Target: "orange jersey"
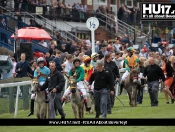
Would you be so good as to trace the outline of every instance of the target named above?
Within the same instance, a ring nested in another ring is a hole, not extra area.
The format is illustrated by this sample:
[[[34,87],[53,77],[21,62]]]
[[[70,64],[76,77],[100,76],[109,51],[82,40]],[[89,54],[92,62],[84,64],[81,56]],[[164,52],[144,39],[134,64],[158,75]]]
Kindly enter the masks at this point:
[[[131,67],[133,67],[137,65],[137,61],[138,57],[134,54],[133,53],[132,57],[127,56],[126,59],[128,62],[128,64],[127,65]]]
[[[88,67],[87,67],[83,64],[80,66],[84,69],[85,73],[84,79],[87,81],[89,81],[90,78],[93,72],[93,67],[91,65]]]

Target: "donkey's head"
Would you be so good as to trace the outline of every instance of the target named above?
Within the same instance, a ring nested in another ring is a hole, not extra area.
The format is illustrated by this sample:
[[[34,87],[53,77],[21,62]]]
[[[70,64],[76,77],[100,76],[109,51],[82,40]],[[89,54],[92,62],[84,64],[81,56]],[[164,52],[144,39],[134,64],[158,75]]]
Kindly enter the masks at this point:
[[[36,92],[39,87],[39,83],[38,78],[33,78],[32,81],[32,87],[31,91],[32,93]]]
[[[73,93],[77,92],[76,91],[77,84],[76,79],[72,76],[69,77],[69,81],[70,91]]]
[[[28,76],[32,79],[31,88],[31,92],[34,93],[36,92],[39,86],[39,81],[37,77],[33,77],[32,75],[28,73]]]
[[[133,81],[133,83],[138,83],[138,74],[139,74],[137,70],[135,69],[133,69],[132,71],[131,69],[130,76],[131,81]]]

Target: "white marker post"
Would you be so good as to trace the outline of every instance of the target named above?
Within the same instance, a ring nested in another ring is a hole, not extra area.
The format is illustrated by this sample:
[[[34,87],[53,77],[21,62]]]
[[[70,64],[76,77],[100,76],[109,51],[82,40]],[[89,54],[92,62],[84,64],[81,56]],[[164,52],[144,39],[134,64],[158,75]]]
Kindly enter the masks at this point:
[[[99,24],[99,22],[97,18],[95,17],[90,17],[86,22],[86,24],[87,28],[91,30],[91,35],[92,49],[92,53],[95,53],[95,38],[94,33],[97,28],[98,28]]]

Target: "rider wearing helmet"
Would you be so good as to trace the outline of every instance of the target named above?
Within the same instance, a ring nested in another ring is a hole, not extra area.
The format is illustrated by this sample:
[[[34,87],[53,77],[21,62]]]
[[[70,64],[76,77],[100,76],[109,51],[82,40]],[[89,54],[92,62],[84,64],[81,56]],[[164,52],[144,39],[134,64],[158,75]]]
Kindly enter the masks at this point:
[[[89,56],[85,56],[83,60],[84,63],[80,66],[84,69],[85,73],[84,79],[87,83],[88,82],[93,72],[93,67],[90,65],[91,59]]]
[[[132,47],[130,47],[126,50],[128,51],[128,55],[125,59],[124,62],[125,60],[125,67],[127,67],[132,68],[137,66],[139,62],[139,61],[138,57],[134,54],[134,48]]]
[[[95,69],[98,59],[99,54],[95,53],[92,53],[91,56],[91,64],[93,67]]]
[[[86,107],[86,111],[88,111],[92,108],[88,107],[87,102],[87,93],[83,83],[85,74],[84,71],[84,69],[80,66],[80,62],[81,62],[79,58],[77,57],[76,56],[73,60],[73,64],[75,68],[75,71],[77,75],[76,74],[77,87],[83,94],[84,98],[84,102]],[[63,97],[62,98],[62,105],[65,101],[66,99],[66,95],[67,97],[70,93],[70,91],[68,87],[64,93]],[[74,71],[72,68],[69,73],[69,76],[73,76],[74,75]]]
[[[130,69],[138,66],[139,60],[139,59],[134,53],[134,48],[132,47],[130,47],[127,49],[128,55],[124,60],[124,62],[126,69],[126,71],[123,75],[121,80],[122,82],[121,81],[120,91],[120,95],[121,95],[123,87],[124,87],[124,82],[129,73]]]
[[[38,66],[34,72],[34,77],[38,77],[40,85],[43,85],[46,79],[46,78],[50,73],[50,69],[48,67],[44,66],[44,61],[45,61],[43,57],[39,57],[37,60],[37,64]],[[32,94],[31,97],[31,104],[30,113],[27,115],[29,116],[33,115],[34,111],[34,104],[35,94]]]

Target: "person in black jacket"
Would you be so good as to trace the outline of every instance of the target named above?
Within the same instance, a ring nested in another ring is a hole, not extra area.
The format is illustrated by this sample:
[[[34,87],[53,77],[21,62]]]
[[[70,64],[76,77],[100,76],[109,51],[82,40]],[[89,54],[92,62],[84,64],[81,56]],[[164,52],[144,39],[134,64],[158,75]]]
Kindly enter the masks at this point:
[[[106,70],[107,66],[111,71],[113,75],[113,79],[114,81],[112,82],[119,81],[120,76],[118,67],[117,66],[113,60],[112,62],[112,54],[111,53],[107,53],[109,54],[105,55],[105,62],[104,65]],[[110,103],[111,101],[111,107],[115,106],[114,105],[115,99],[115,95],[110,95],[110,101],[111,99]],[[115,83],[113,83],[113,88],[115,85]]]
[[[26,61],[26,54],[24,53],[22,53],[20,57],[22,59],[18,62],[17,63],[15,71],[17,74],[16,76],[17,78],[28,77],[27,73],[28,73],[32,74],[33,72],[29,64],[30,63]]]
[[[54,59],[53,60],[56,64],[56,66],[57,70],[61,72],[62,70],[61,64],[60,61],[61,53],[62,55],[61,51],[56,51],[56,55]]]
[[[148,91],[150,96],[151,104],[151,106],[158,106],[158,99],[159,83],[159,79],[162,79],[163,85],[165,84],[164,81],[165,81],[165,77],[162,70],[159,66],[154,63],[154,59],[155,58],[151,57],[148,59],[149,65],[145,67],[143,75],[142,79],[143,77],[143,79],[147,76],[148,87]]]
[[[89,81],[89,89],[91,89],[91,86],[94,80],[94,93],[95,105],[96,117],[94,118],[99,118],[100,114],[102,114],[102,118],[106,118],[107,109],[108,95],[109,94],[108,89],[110,89],[110,94],[114,94],[113,82],[110,78],[109,72],[105,71],[104,69],[104,65],[103,61],[98,61],[96,65],[96,71],[93,73],[92,74]],[[108,86],[109,84],[109,88]]]
[[[122,4],[118,11],[118,19],[121,20],[123,19],[123,13],[125,12],[124,7],[124,5]]]
[[[46,79],[45,83],[41,86],[38,90],[42,91],[48,88],[49,94],[48,93],[49,97],[49,119],[54,119],[55,117],[55,111],[57,108],[60,115],[61,115],[61,119],[65,119],[65,114],[62,108],[61,103],[61,93],[63,90],[65,84],[65,80],[63,75],[58,71],[56,69],[56,63],[54,61],[50,61],[49,63],[49,67],[51,72]]]

